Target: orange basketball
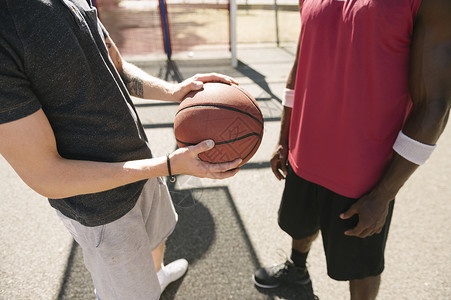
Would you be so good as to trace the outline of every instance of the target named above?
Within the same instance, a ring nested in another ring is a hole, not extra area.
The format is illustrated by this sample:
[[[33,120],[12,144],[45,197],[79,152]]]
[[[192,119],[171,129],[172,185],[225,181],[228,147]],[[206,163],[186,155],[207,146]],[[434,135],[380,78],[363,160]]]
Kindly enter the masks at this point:
[[[175,136],[179,147],[194,145],[206,139],[213,139],[216,147],[208,151],[199,154],[200,159],[214,163],[227,162],[239,158],[243,159],[241,166],[245,163],[255,154],[261,143],[263,132],[263,117],[257,101],[247,92],[238,86],[219,83],[205,83],[202,90],[193,91],[186,95],[179,107],[175,117],[174,126]]]

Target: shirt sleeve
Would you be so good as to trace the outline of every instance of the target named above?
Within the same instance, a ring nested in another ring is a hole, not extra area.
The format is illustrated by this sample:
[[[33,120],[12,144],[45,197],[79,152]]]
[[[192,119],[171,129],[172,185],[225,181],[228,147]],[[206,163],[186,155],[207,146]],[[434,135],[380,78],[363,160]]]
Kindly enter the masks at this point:
[[[102,22],[99,19],[98,22],[100,25],[102,32],[103,35],[105,39],[109,36],[109,34]]]
[[[13,23],[3,19],[0,23],[1,28],[0,31],[0,124],[9,122],[23,118],[37,111],[41,106],[36,95],[32,90],[31,83],[25,74],[21,41],[17,35]]]

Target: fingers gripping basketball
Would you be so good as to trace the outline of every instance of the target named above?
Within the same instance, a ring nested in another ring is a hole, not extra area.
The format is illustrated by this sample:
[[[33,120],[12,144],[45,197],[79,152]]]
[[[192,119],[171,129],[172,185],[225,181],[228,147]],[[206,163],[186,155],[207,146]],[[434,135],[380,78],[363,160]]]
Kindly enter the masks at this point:
[[[263,133],[263,119],[260,108],[254,98],[244,90],[237,86],[218,83],[205,83],[202,90],[189,92],[180,105],[175,117],[174,126],[175,135],[179,146],[183,147],[196,144],[207,139],[212,139],[215,143],[215,148],[199,154],[199,158],[205,161],[216,163],[231,161],[238,158],[243,160],[241,165],[247,162],[256,152],[260,145]]]

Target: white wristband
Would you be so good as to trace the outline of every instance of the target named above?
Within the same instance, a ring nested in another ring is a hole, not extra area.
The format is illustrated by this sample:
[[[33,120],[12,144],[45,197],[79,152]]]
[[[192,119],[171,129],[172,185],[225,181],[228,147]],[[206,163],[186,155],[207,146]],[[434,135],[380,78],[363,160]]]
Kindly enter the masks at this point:
[[[396,151],[400,155],[411,162],[420,165],[424,164],[428,158],[429,158],[433,151],[436,147],[436,145],[430,145],[424,144],[407,136],[400,131],[396,140],[393,146],[394,151]]]
[[[292,108],[293,107],[294,99],[294,90],[285,88],[284,91],[282,100],[282,104],[283,106]]]

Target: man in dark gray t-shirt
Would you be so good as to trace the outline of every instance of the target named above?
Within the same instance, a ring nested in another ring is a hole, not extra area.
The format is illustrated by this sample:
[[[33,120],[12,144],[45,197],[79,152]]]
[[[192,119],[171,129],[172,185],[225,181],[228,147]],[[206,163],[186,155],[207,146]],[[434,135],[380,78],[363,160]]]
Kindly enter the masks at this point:
[[[131,212],[137,203],[149,178],[177,174],[188,174],[201,177],[226,178],[236,174],[239,161],[214,165],[200,161],[196,155],[213,147],[212,141],[205,141],[193,147],[178,149],[167,157],[152,157],[144,131],[130,96],[179,102],[190,91],[202,88],[202,82],[219,81],[226,83],[236,83],[231,77],[218,74],[199,74],[179,84],[173,84],[154,78],[123,60],[107,32],[98,19],[95,9],[88,0],[0,0],[0,152],[24,181],[37,192],[49,198],[50,205],[58,210],[61,217],[70,219],[84,228],[95,228],[116,222]],[[96,285],[95,271],[90,270]],[[139,299],[134,295],[128,299]]]

